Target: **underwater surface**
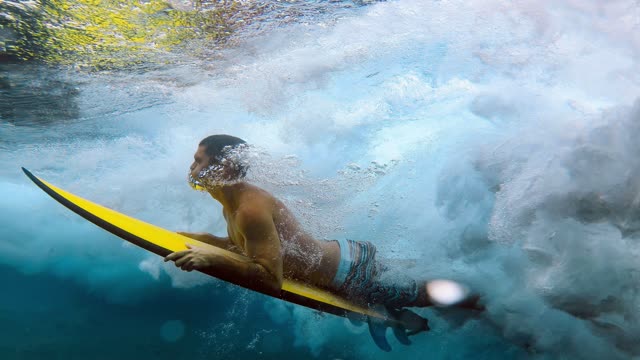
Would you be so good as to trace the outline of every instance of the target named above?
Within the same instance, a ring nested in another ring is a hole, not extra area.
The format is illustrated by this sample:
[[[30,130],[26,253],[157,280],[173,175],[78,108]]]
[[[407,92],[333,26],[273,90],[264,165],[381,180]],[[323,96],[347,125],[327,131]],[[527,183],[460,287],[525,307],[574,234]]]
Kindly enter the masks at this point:
[[[5,1],[0,4],[0,275],[0,352],[2,359],[280,359],[284,356],[305,359],[622,359],[640,357],[640,104],[640,5],[633,0],[445,1],[128,1]],[[481,316],[462,317],[436,309],[413,309],[430,320],[431,331],[413,336],[409,347],[388,336],[394,351],[385,353],[375,346],[366,327],[236,287],[199,273],[187,273],[85,221],[47,196],[23,175],[21,166],[58,186],[116,210],[172,230],[224,234],[226,226],[217,202],[187,185],[187,171],[200,139],[219,132],[241,137],[257,149],[248,178],[284,201],[317,238],[370,240],[386,258],[413,262],[405,271],[415,277],[459,279],[483,294],[487,309]]]

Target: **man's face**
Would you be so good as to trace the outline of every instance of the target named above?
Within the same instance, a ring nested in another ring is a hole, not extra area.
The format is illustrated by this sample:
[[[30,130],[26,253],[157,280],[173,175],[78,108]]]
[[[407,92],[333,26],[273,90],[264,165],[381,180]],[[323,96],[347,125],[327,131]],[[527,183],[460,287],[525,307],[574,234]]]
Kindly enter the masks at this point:
[[[212,159],[206,153],[206,147],[200,145],[194,155],[194,161],[191,166],[189,172],[190,176],[188,180],[194,189],[198,190],[211,189],[211,187],[237,182],[239,172],[237,163],[233,161],[239,161],[233,154],[224,156],[230,156],[231,158],[226,157],[221,159],[216,158]]]
[[[197,179],[201,171],[209,167],[210,163],[210,160],[206,153],[206,150],[204,146],[199,146],[194,156],[194,161],[190,168],[190,173],[193,178]]]

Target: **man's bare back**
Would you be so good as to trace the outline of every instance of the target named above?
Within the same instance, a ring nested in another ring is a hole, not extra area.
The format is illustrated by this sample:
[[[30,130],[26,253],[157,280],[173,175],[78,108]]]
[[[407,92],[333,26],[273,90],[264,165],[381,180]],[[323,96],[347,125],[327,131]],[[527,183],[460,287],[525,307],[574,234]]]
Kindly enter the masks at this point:
[[[227,223],[227,231],[231,242],[239,249],[241,254],[246,255],[245,246],[247,239],[243,236],[236,219],[236,214],[246,208],[252,209],[251,214],[268,213],[270,217],[259,217],[250,221],[271,221],[276,229],[278,235],[275,243],[265,245],[280,249],[284,278],[302,281],[319,287],[328,288],[335,275],[340,257],[340,250],[338,244],[332,241],[320,241],[315,239],[303,229],[289,209],[280,201],[264,190],[247,183],[242,183],[233,186],[231,206],[223,209],[223,214]]]

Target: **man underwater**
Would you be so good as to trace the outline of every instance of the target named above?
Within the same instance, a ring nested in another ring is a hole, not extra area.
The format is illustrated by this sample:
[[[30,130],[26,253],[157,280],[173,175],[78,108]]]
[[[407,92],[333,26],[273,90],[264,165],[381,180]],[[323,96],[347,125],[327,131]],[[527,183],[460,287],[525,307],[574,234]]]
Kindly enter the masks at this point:
[[[284,278],[300,281],[338,294],[356,303],[368,306],[376,304],[382,305],[391,311],[408,307],[426,307],[439,303],[430,296],[430,282],[411,279],[397,269],[393,271],[376,259],[376,248],[372,243],[364,241],[341,240],[331,241],[317,240],[305,231],[284,204],[266,191],[244,181],[248,166],[236,156],[247,146],[244,140],[228,135],[211,135],[200,142],[191,165],[189,180],[194,188],[205,189],[216,200],[221,203],[223,215],[227,223],[227,237],[220,237],[207,233],[179,233],[188,237],[243,255],[247,260],[232,259],[196,246],[167,255],[164,261],[175,261],[175,265],[186,271],[199,270],[217,267],[235,278],[244,279],[261,291],[278,297]],[[409,334],[428,329],[425,319],[420,329],[414,329]],[[467,301],[455,304],[465,307],[469,305]]]

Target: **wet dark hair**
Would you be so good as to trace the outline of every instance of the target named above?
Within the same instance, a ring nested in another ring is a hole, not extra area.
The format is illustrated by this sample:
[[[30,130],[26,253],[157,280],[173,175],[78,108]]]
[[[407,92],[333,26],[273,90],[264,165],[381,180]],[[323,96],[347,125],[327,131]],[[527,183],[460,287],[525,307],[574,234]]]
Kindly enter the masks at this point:
[[[213,165],[215,161],[220,161],[225,157],[226,153],[232,151],[242,145],[248,144],[243,139],[228,135],[221,134],[219,135],[212,135],[205,138],[199,143],[199,146],[204,146],[206,155],[209,157],[210,165]],[[243,178],[246,174],[248,168],[246,164],[238,163],[234,163],[235,167],[239,170],[239,178]]]

